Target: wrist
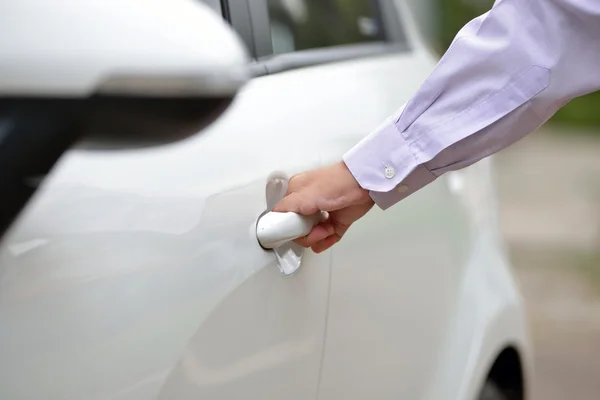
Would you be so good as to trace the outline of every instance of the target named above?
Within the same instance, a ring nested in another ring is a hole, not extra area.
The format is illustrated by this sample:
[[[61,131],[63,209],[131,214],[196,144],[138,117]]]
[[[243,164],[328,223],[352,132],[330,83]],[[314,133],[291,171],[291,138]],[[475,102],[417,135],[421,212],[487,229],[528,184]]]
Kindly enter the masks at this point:
[[[358,181],[346,164],[343,160],[338,162],[337,166],[342,172],[344,176],[344,183],[348,189],[353,195],[352,197],[356,197],[364,200],[365,201],[370,201],[374,202],[371,197],[369,190],[363,188]]]

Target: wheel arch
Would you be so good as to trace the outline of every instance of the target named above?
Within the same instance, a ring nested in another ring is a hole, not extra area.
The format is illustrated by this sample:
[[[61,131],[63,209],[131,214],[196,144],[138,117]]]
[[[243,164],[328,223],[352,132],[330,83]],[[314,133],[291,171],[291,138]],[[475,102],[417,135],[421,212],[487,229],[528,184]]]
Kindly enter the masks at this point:
[[[524,369],[522,357],[517,346],[509,344],[498,352],[496,357],[488,371],[486,381],[492,381],[498,388],[506,398],[508,400],[523,400],[525,396],[525,382]]]

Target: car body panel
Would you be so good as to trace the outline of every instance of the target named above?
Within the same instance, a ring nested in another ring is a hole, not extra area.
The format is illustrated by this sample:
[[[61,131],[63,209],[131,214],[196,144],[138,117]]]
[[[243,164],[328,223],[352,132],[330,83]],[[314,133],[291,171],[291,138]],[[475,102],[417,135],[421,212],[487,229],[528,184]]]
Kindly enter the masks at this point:
[[[302,390],[295,390],[289,377],[304,376],[303,390],[316,391],[327,302],[328,258],[306,255],[302,272],[292,282],[281,278],[273,254],[260,249],[253,230],[256,219],[265,209],[267,176],[250,169],[252,145],[231,149],[229,135],[240,135],[236,123],[228,134],[206,135],[166,148],[114,153],[73,151],[64,158],[25,211],[3,246],[0,312],[3,327],[0,334],[3,356],[3,393],[12,398],[39,398],[50,392],[61,398],[101,397],[144,398],[146,394],[158,395],[166,380],[183,379],[182,360],[192,359],[205,350],[194,338],[218,335],[209,317],[215,308],[232,320],[241,318],[235,332],[260,340],[232,353],[234,341],[201,342],[211,350],[223,349],[217,370],[268,350],[269,346],[283,346],[297,340],[305,344],[300,354],[292,354],[268,368],[295,372],[280,383],[302,398],[306,397]],[[240,301],[248,306],[259,300],[273,299],[270,313],[257,312],[249,315],[226,305],[235,301],[237,293],[244,293]],[[191,397],[210,389],[211,381],[203,386],[194,385],[187,391]],[[247,371],[253,382],[262,381],[259,365]],[[314,156],[298,154],[309,168],[317,165]],[[240,392],[248,391],[246,375],[231,379],[240,381]],[[268,166],[280,158],[279,152],[273,152],[271,159],[261,157]],[[272,319],[276,317],[281,329],[274,336]],[[275,290],[270,297],[264,287]],[[174,389],[166,386],[166,397]],[[284,370],[287,361],[292,367]],[[248,343],[239,338],[236,343]]]
[[[500,232],[493,158],[488,158],[459,172],[462,180],[461,198],[471,217],[469,224],[473,233],[470,255],[461,276],[457,296],[453,300],[454,313],[445,334],[445,339],[432,380],[425,398],[434,399],[449,397],[466,400],[476,399],[496,359],[502,351],[508,348],[515,349],[520,359],[524,388],[523,399],[532,399],[530,380],[532,373],[532,354],[524,303],[507,257]]]

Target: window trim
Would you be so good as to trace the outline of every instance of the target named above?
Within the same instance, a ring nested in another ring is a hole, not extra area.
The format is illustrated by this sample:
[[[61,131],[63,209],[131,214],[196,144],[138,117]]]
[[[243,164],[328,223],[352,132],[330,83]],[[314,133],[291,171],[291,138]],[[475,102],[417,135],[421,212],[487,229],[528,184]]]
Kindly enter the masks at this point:
[[[258,59],[272,55],[273,51],[271,33],[270,22],[268,10],[267,0],[245,0],[248,4],[250,19],[252,26],[252,32],[254,40],[254,44],[255,52],[252,54]]]
[[[228,21],[232,27],[240,37],[245,44],[250,54],[254,57],[256,57],[256,50],[253,32],[254,27],[251,20],[248,0],[221,0],[221,6],[223,14],[223,18]]]
[[[388,37],[389,43],[402,44],[408,49],[411,49],[409,37],[406,32],[405,23],[401,15],[401,11],[395,1],[385,0],[378,0],[378,2],[382,15],[383,22],[385,27],[385,31]]]
[[[302,68],[358,59],[395,53],[406,52],[410,50],[408,46],[404,44],[385,42],[371,42],[346,45],[342,45],[298,51],[280,54],[265,58],[253,61],[253,71],[256,77]]]
[[[220,15],[223,15],[222,2],[222,0],[200,0],[204,3],[209,7],[211,8]]]
[[[412,49],[409,38],[406,34],[399,8],[393,1],[385,0],[378,0],[386,37],[386,42],[365,42],[302,50],[279,54],[273,54],[271,35],[268,12],[267,0],[221,0],[229,5],[230,10],[235,7],[239,14],[245,9],[246,17],[243,21],[232,19],[233,26],[249,45],[250,52],[255,59],[251,67],[256,77],[295,69],[380,55],[399,52],[407,52]]]

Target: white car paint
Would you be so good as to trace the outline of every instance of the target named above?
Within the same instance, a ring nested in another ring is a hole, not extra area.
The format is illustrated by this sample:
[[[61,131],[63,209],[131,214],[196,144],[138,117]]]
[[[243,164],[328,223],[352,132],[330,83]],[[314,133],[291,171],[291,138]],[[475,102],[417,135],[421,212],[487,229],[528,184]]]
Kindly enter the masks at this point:
[[[231,95],[248,77],[247,64],[249,59],[241,41],[221,18],[215,18],[213,10],[197,0],[62,0],[43,1],[35,0],[4,1],[0,7],[0,93],[4,96],[80,97],[95,94],[180,95],[195,94],[201,89],[203,95]],[[206,40],[207,32],[211,32],[210,40]]]
[[[253,79],[241,92],[228,111],[202,134],[166,147],[113,152],[73,150],[64,157],[11,230],[0,251],[0,397],[10,399],[237,399],[365,399],[475,399],[497,354],[508,344],[519,350],[528,380],[532,361],[522,303],[507,264],[497,226],[491,161],[485,161],[440,179],[384,213],[376,208],[356,224],[336,247],[320,255],[305,251],[300,271],[289,278],[281,275],[274,252],[261,249],[256,238],[256,220],[272,200],[267,201],[266,188],[272,173],[288,175],[339,160],[342,154],[406,101],[435,64],[404,12],[413,46],[413,51],[304,68]]]

